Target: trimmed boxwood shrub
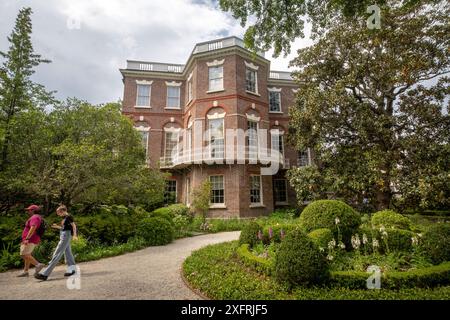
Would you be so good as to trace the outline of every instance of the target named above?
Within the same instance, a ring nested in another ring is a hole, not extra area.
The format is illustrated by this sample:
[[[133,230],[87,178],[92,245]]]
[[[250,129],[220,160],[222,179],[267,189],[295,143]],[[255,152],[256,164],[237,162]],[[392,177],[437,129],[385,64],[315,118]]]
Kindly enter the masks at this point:
[[[245,265],[257,271],[266,275],[271,275],[273,272],[273,264],[270,260],[260,257],[256,256],[249,251],[249,244],[243,244],[237,248],[236,252],[238,256]]]
[[[402,215],[391,210],[382,210],[384,211],[379,211],[373,214],[371,220],[372,224],[376,227],[384,226],[386,228],[396,228],[401,229],[410,230],[411,226],[411,221],[406,217]]]
[[[326,228],[320,228],[322,229],[317,229],[309,233],[308,235],[316,244],[319,248],[324,248],[325,250],[328,246],[328,243],[334,239],[333,234],[330,229]]]
[[[403,272],[397,271],[386,272],[381,274],[381,289],[394,289],[413,288],[417,287],[422,288],[431,288],[439,286],[450,285],[450,262],[447,262],[440,265],[407,271]],[[369,276],[369,273],[358,271],[336,271],[338,272],[331,272],[329,285],[333,287],[339,287],[353,289],[363,289],[367,288],[367,280]]]
[[[299,226],[295,224],[278,224],[276,225],[269,225],[264,227],[263,231],[264,239],[269,241],[271,242],[280,243],[282,239],[282,230],[284,234],[284,237],[288,234],[290,233],[297,228],[299,228]],[[270,235],[270,229],[272,229],[272,238]]]
[[[306,286],[320,283],[327,279],[328,273],[328,265],[326,259],[317,246],[305,233],[298,229],[295,229],[282,241],[279,248],[276,253],[274,273],[277,280],[291,288],[297,285],[301,285]]]
[[[308,233],[314,230],[322,228],[327,228],[331,230],[336,238],[338,234],[338,229],[335,222],[336,217],[339,221],[338,227],[343,241],[349,246],[351,237],[354,234],[361,222],[360,214],[358,213],[348,205],[341,201],[335,200],[319,200],[311,203],[304,209],[300,216],[299,221],[301,225],[305,230]]]
[[[414,232],[406,230],[396,229],[385,229],[387,236],[387,243],[390,251],[408,251],[412,250],[412,238],[417,236]],[[361,240],[364,233],[368,240],[368,246],[372,249],[372,241],[374,237],[378,240],[380,246],[381,252],[386,252],[387,248],[386,247],[385,242],[379,229],[365,227],[357,229],[357,233]]]
[[[260,239],[258,239],[258,232],[261,231],[262,233],[262,228],[257,222],[253,221],[251,221],[251,222],[244,226],[242,229],[239,239],[239,245],[246,244],[248,244],[251,249],[256,243],[260,241]]]
[[[445,261],[450,261],[450,223],[437,223],[429,228],[424,234],[420,245],[422,251],[430,260],[434,264],[438,264]]]
[[[164,245],[169,243],[173,240],[174,234],[173,226],[166,219],[159,217],[150,217],[142,220],[137,229],[136,234],[138,237],[142,237],[149,245]]]

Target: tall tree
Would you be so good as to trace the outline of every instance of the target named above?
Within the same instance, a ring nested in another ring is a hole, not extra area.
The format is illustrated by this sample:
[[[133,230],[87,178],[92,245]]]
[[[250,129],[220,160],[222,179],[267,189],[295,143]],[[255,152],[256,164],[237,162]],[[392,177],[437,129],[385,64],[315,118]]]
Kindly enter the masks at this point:
[[[312,46],[298,51],[299,56],[292,63],[300,69],[294,75],[300,85],[296,106],[291,109],[291,138],[299,148],[315,147],[317,159],[315,168],[291,170],[291,182],[304,199],[322,197],[331,191],[337,197],[343,197],[361,203],[362,198],[371,199],[378,209],[389,207],[397,194],[403,202],[418,203],[423,206],[434,205],[449,205],[450,191],[449,179],[450,157],[449,79],[450,65],[450,42],[449,5],[445,2],[423,1],[410,6],[396,6],[385,8],[382,14],[382,29],[369,31],[365,22],[358,19],[339,19],[335,21],[333,27]]]
[[[219,0],[220,6],[224,11],[230,11],[236,19],[239,19],[243,28],[251,20],[244,37],[244,41],[249,48],[255,51],[266,51],[273,48],[275,57],[283,52],[287,55],[290,51],[291,42],[300,37],[305,37],[305,31],[306,21],[312,24],[312,37],[314,38],[324,33],[339,19],[352,19],[357,18],[365,21],[373,12],[367,12],[368,7],[375,4],[382,8],[395,6],[400,7],[409,7],[422,0],[327,0]]]
[[[33,83],[30,78],[34,71],[35,67],[42,63],[47,63],[51,61],[42,59],[40,55],[35,53],[31,41],[32,25],[30,17],[32,13],[31,8],[24,8],[19,11],[14,28],[8,39],[10,46],[7,53],[0,51],[0,56],[5,60],[0,68],[0,126],[2,127],[0,145],[0,172],[4,170],[8,162],[9,153],[11,149],[12,131],[12,121],[17,114],[32,107],[35,103],[34,98],[50,101],[52,95],[46,93],[42,86]]]

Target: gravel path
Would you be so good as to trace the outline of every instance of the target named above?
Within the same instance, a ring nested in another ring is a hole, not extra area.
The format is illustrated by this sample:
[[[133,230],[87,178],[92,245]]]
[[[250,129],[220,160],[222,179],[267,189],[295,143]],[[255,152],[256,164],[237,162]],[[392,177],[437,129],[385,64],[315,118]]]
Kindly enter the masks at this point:
[[[191,252],[207,245],[235,240],[239,237],[239,232],[225,232],[223,233],[202,235],[190,238],[179,239],[168,245],[148,248],[119,256],[79,264],[81,271],[81,288],[69,290],[66,285],[67,279],[63,275],[66,267],[62,265],[57,267],[47,281],[40,281],[33,278],[31,269],[29,278],[17,278],[18,270],[0,273],[0,299],[135,299],[201,299],[184,284],[180,274],[182,264]]]

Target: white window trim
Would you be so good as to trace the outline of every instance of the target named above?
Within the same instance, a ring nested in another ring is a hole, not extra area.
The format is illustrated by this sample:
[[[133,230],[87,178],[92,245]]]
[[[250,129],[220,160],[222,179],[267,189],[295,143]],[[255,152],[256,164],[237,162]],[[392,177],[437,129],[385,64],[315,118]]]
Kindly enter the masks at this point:
[[[277,88],[273,87],[274,88],[268,88],[269,94],[269,113],[276,113],[281,114],[283,113],[282,108],[281,98],[282,98],[281,92],[281,88]],[[280,110],[278,111],[271,111],[270,108],[270,92],[275,92],[279,94],[279,102]]]
[[[135,108],[146,109],[151,109],[151,103],[152,89],[152,85],[153,81],[141,80],[136,80],[136,97]],[[142,106],[138,105],[138,85],[144,85],[149,86],[149,105],[147,106]]]
[[[225,176],[222,174],[217,174],[215,175],[210,175],[208,178],[208,179],[211,184],[211,177],[222,176],[223,178],[223,191],[224,189],[223,203],[210,203],[209,205],[210,209],[226,209],[226,205],[225,188]],[[212,192],[212,189],[211,190]]]
[[[248,63],[244,61],[245,62],[248,69],[255,72],[255,92],[251,92],[253,91],[246,90],[246,93],[252,94],[253,95],[260,96],[258,86],[258,73],[257,71],[259,67],[257,67],[254,65],[250,63],[250,65],[254,66],[252,67],[250,67],[246,64]],[[256,69],[254,68],[253,67],[256,67]]]
[[[222,66],[224,63],[225,59],[221,59],[223,60],[216,60],[208,62],[206,62],[207,66],[209,67],[213,67]]]
[[[221,113],[216,112],[213,114],[208,114],[207,117],[208,120],[219,119],[224,118],[226,114],[225,112]]]
[[[252,114],[247,114],[246,112],[246,116],[248,120],[248,121],[259,122],[261,118],[257,116]]]
[[[260,175],[250,175],[250,177],[259,177],[260,189],[259,188],[260,196],[260,202],[256,203],[251,203],[250,201],[250,207],[252,208],[265,207],[264,202],[263,195],[263,191],[262,176]],[[251,190],[251,184],[250,186],[250,192]],[[251,197],[251,194],[250,195]]]
[[[244,60],[244,62],[247,68],[251,69],[255,71],[258,71],[259,67],[259,66],[256,65],[251,62],[248,62]]]
[[[285,205],[289,205],[288,196],[288,186],[287,179],[273,179],[276,180],[284,181],[285,183],[285,195],[286,201],[280,202],[275,201],[275,205],[281,205],[281,206]]]
[[[174,110],[181,110],[181,88],[182,82],[178,82],[174,81],[170,82],[166,81],[166,88],[167,86],[166,93],[166,105],[165,109]],[[168,88],[171,87],[179,87],[178,105],[180,106],[176,107],[169,107],[168,104],[169,97],[168,92],[169,91]]]
[[[271,150],[275,150],[274,149],[273,146],[273,136],[278,136],[282,138],[282,152],[281,156],[282,156],[284,160],[285,156],[285,145],[284,136],[284,132],[283,130],[273,129],[271,131],[270,129],[271,139]],[[279,152],[278,147],[276,150]]]

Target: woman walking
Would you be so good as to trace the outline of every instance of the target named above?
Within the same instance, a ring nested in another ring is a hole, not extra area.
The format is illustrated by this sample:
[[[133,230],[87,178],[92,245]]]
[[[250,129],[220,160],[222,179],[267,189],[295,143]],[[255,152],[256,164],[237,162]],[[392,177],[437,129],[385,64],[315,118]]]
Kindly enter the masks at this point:
[[[48,265],[42,272],[35,274],[35,278],[41,280],[46,280],[56,266],[64,253],[66,263],[68,267],[67,271],[63,276],[71,276],[76,273],[75,262],[71,249],[71,242],[72,238],[77,241],[77,228],[72,216],[67,212],[66,206],[62,205],[57,208],[56,212],[58,216],[62,217],[63,219],[60,225],[54,224],[51,227],[60,230],[60,240],[56,248],[52,258]]]

